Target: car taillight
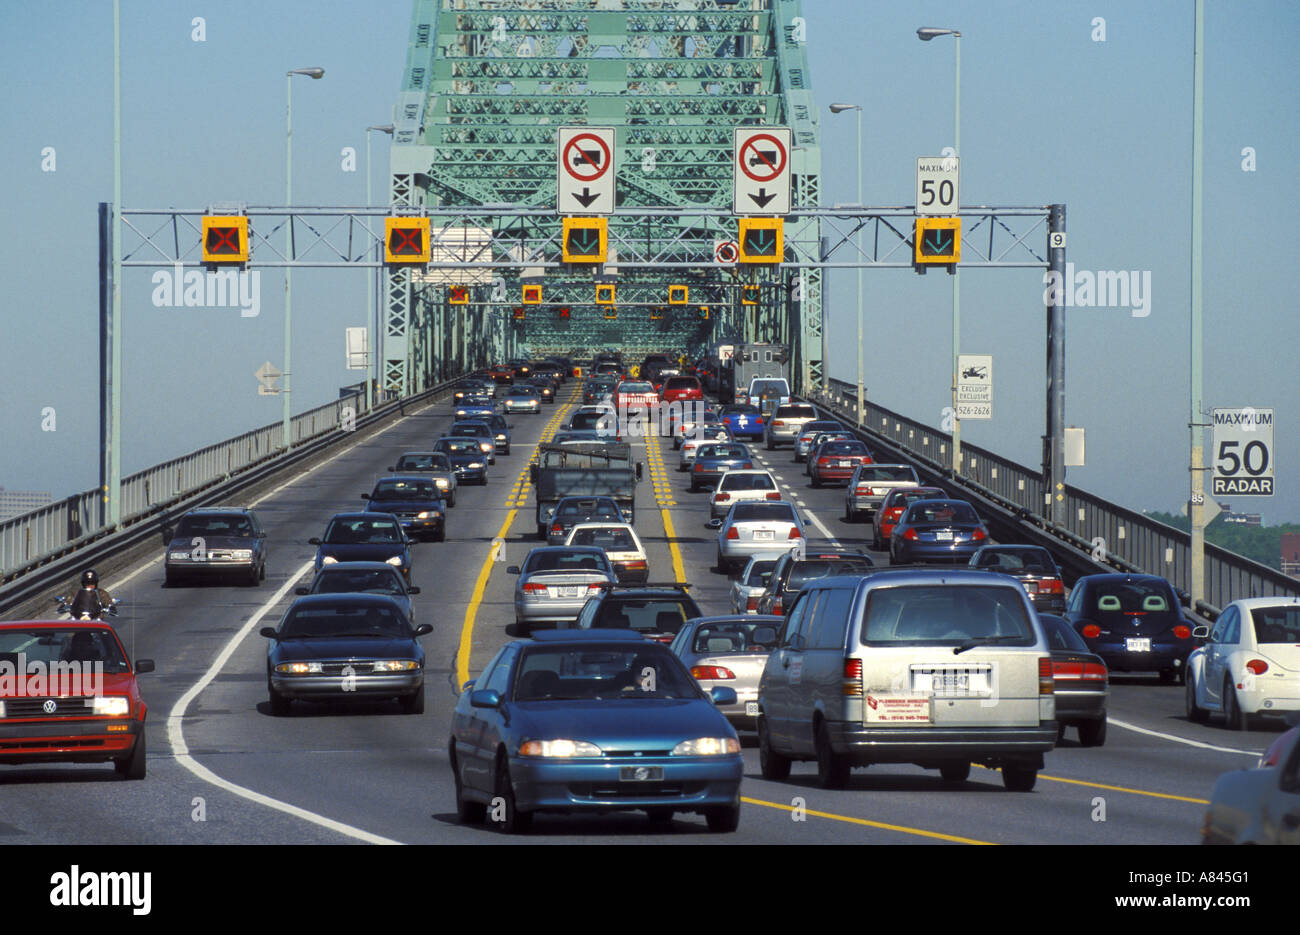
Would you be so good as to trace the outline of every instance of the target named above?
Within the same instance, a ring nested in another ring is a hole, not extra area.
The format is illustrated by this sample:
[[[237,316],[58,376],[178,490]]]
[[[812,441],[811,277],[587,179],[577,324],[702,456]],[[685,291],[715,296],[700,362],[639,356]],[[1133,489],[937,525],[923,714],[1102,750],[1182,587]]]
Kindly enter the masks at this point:
[[[752,595],[747,598],[746,605],[747,611],[756,611],[758,607],[758,596]]]
[[[714,502],[724,502],[730,499],[730,495],[727,493],[717,493],[714,498]]]
[[[1040,657],[1038,666],[1039,674],[1039,691],[1040,695],[1054,694],[1054,684],[1052,662],[1051,657]]]
[[[767,492],[764,499],[769,500],[778,501],[782,499],[782,495],[778,492]]]
[[[980,541],[987,538],[987,533],[981,528],[976,528],[972,535],[972,540],[976,541]]]
[[[783,615],[783,602],[782,598],[778,596],[779,597],[774,598],[771,608],[771,613],[774,615]]]
[[[599,582],[593,582],[586,585],[589,591],[598,591],[602,590],[602,584]]]
[[[830,458],[822,456],[824,457],[819,457],[817,463],[820,465],[824,465],[830,462]]]
[[[1082,678],[1086,680],[1106,681],[1108,678],[1108,670],[1104,664],[1096,663],[1085,663],[1083,667]]]
[[[874,462],[872,457],[868,455],[863,457],[860,463],[865,464],[873,464]]]
[[[1178,625],[1173,628],[1173,632],[1176,638],[1181,639],[1186,639],[1190,638],[1191,634],[1190,628],[1184,625]]]
[[[1263,675],[1268,669],[1268,664],[1264,661],[1260,659],[1253,659],[1246,663],[1246,669],[1257,675]]]
[[[857,495],[872,495],[872,487],[860,485],[854,490]]]
[[[1064,662],[1054,661],[1052,665],[1053,678],[1060,678],[1077,679],[1082,677],[1083,667],[1083,663],[1079,662]]]
[[[902,514],[904,508],[898,507],[893,507],[886,511],[885,518],[892,521],[897,521]]]
[[[1047,578],[1038,580],[1037,585],[1038,593],[1057,594],[1064,594],[1063,585],[1059,578]]]
[[[863,667],[861,659],[848,658],[844,659],[842,694],[846,696],[859,696],[863,695],[862,680]]]
[[[550,532],[558,534],[563,532],[563,526],[557,523],[550,527]]]
[[[792,526],[788,535],[788,539],[797,539],[802,538],[800,530],[796,527]]]
[[[728,528],[725,538],[729,540],[739,540],[739,535],[737,529],[733,526]]]
[[[786,424],[783,420],[774,420],[770,423],[772,427],[783,426]]]
[[[1100,628],[1094,624],[1089,624],[1084,626],[1081,632],[1085,638],[1094,639],[1100,636],[1101,632]]]
[[[753,465],[752,462],[745,462],[741,467],[741,469],[753,469]]]
[[[697,460],[694,464],[693,470],[697,472],[703,470],[703,464]]]
[[[526,593],[545,593],[549,590],[545,584],[535,583],[525,583],[522,590]]]
[[[909,540],[917,540],[918,535],[915,529],[909,527],[903,532],[902,537]]]
[[[735,674],[730,670],[724,667],[708,665],[698,665],[691,668],[691,674],[695,679],[722,680],[735,679]]]
[[[648,567],[646,560],[629,560],[621,563],[626,569],[644,569]]]

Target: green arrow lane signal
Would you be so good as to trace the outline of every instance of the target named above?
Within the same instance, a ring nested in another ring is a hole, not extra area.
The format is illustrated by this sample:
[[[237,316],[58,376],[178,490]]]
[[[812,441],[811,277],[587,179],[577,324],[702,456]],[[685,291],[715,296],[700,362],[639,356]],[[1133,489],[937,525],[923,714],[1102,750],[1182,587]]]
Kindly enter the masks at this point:
[[[743,263],[780,263],[783,255],[783,218],[741,218],[739,222],[739,261]]]
[[[599,244],[599,233],[590,229],[579,229],[571,232],[570,251],[581,254],[591,254],[597,252]]]
[[[944,255],[950,252],[951,244],[951,232],[933,231],[924,238],[924,252],[929,255]]]
[[[562,252],[564,263],[606,263],[608,241],[607,222],[606,218],[574,218],[568,217],[563,220]]]
[[[957,217],[918,217],[915,222],[914,235],[914,263],[920,266],[931,264],[955,265],[961,262],[961,219]]]

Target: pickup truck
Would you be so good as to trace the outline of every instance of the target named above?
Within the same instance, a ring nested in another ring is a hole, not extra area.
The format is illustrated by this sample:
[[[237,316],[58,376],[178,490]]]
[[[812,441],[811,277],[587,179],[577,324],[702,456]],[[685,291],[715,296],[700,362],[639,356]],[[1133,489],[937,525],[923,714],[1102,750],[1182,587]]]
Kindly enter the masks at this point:
[[[594,443],[539,446],[539,461],[530,466],[530,478],[536,489],[536,519],[538,538],[545,541],[556,506],[562,498],[573,496],[600,496],[613,498],[629,523],[634,522],[636,485],[643,473],[642,465],[632,461],[631,446],[625,443]]]

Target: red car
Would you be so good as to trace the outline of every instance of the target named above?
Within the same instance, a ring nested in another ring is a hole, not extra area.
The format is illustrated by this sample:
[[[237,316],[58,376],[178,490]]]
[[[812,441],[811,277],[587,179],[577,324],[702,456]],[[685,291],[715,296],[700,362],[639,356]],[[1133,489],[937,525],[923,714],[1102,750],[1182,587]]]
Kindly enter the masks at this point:
[[[873,517],[873,539],[872,548],[876,550],[886,549],[895,526],[911,503],[920,500],[947,498],[946,492],[939,488],[922,486],[918,487],[896,488],[888,493]]]
[[[506,365],[497,365],[490,368],[489,375],[492,380],[499,385],[512,385],[514,382],[514,369]]]
[[[654,406],[658,404],[659,398],[651,383],[644,381],[635,381],[629,380],[619,383],[615,389],[614,396],[615,405],[621,411],[626,409],[647,406]]]
[[[138,659],[134,667],[113,628],[99,621],[0,621],[0,765],[54,762],[113,762],[119,775],[132,781],[146,777],[146,743],[144,730],[147,708],[138,690],[136,675],[154,671],[153,660]]]
[[[828,481],[839,481],[848,482],[859,465],[874,463],[869,450],[863,441],[855,439],[828,441],[817,448],[814,457],[810,457],[809,470],[812,487],[818,487]]]
[[[698,378],[691,376],[668,376],[663,385],[662,396],[663,402],[668,402],[704,399],[703,389]]]

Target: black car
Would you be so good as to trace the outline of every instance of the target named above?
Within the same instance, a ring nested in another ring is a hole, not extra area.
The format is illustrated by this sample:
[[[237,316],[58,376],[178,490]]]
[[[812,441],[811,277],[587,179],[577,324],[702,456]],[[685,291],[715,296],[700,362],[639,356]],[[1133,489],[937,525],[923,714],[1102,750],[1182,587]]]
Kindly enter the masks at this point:
[[[391,597],[398,602],[408,620],[414,620],[413,606],[410,597],[421,592],[418,586],[408,586],[398,569],[391,565],[381,562],[340,562],[323,566],[317,574],[309,587],[296,587],[296,595],[321,594],[364,593],[380,594]]]
[[[485,419],[467,419],[454,422],[444,437],[457,437],[474,438],[479,441],[481,454],[489,465],[494,465],[496,461],[496,433]]]
[[[1068,599],[1064,617],[1086,643],[1090,651],[1101,657],[1111,672],[1158,672],[1163,682],[1184,681],[1187,656],[1204,641],[1193,637],[1194,623],[1184,617],[1177,596],[1168,581],[1158,576],[1131,574],[1102,574],[1082,577],[1076,582]]]
[[[214,576],[237,577],[248,585],[256,587],[266,574],[266,534],[256,513],[249,509],[230,507],[192,509],[181,517],[175,529],[166,528],[164,535],[167,541],[164,563],[164,584],[170,587],[187,578]]]
[[[666,643],[670,643],[686,620],[704,616],[698,605],[687,593],[688,584],[647,584],[625,586],[612,585],[602,589],[601,593],[588,599],[571,626],[580,629],[635,629],[647,638]]]
[[[1076,727],[1081,746],[1102,746],[1105,740],[1107,721],[1106,705],[1108,693],[1109,672],[1103,660],[1089,650],[1083,640],[1063,618],[1048,614],[1038,614],[1052,654],[1056,718],[1059,724],[1059,738],[1063,738],[1066,727]]]
[[[431,478],[414,475],[400,475],[380,478],[376,483],[371,493],[360,495],[367,503],[366,511],[395,515],[409,536],[442,541],[446,539],[446,508],[442,492]]]
[[[985,545],[976,551],[968,561],[971,568],[1010,575],[1020,581],[1037,611],[1055,614],[1064,613],[1065,605],[1064,589],[1060,571],[1049,551],[1041,546],[1023,545]]]
[[[553,513],[548,530],[547,540],[549,545],[563,545],[571,529],[581,523],[606,521],[618,523],[628,522],[614,500],[609,497],[565,497],[558,502]]]
[[[410,542],[395,515],[372,512],[348,512],[337,514],[330,519],[323,538],[313,538],[307,541],[318,547],[315,559],[315,570],[318,574],[326,564],[354,561],[376,561],[388,564],[398,569],[409,584],[411,567]]]
[[[394,598],[375,594],[318,594],[297,598],[289,607],[277,628],[265,627],[259,633],[270,640],[267,661],[267,683],[271,714],[278,716],[290,715],[292,700],[349,700],[390,697],[399,701],[405,714],[423,714],[425,654],[417,639],[433,631],[428,623],[414,628]]]
[[[509,455],[511,450],[511,425],[507,423],[504,416],[498,413],[488,416],[483,419],[488,425],[494,434],[495,448],[500,453]]]
[[[865,573],[875,565],[865,552],[842,550],[819,550],[807,549],[802,557],[793,550],[781,556],[769,575],[767,587],[758,599],[757,613],[761,615],[783,615],[786,607],[793,603],[794,598],[807,582],[821,578]]]
[[[458,483],[474,480],[481,485],[487,485],[487,460],[483,453],[479,439],[475,437],[445,437],[434,441],[433,450],[444,453],[454,467]]]

